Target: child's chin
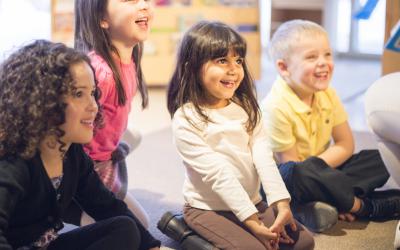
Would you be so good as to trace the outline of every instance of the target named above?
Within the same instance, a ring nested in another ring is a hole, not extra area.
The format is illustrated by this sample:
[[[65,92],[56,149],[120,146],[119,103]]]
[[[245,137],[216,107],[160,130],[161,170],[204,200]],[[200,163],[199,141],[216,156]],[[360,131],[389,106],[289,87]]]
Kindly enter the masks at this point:
[[[318,91],[323,91],[327,89],[328,89],[329,85],[329,81],[323,81],[325,82],[321,82],[316,85],[316,89],[318,89]]]
[[[93,136],[92,136],[85,138],[74,143],[81,144],[87,144],[91,142],[93,138]]]

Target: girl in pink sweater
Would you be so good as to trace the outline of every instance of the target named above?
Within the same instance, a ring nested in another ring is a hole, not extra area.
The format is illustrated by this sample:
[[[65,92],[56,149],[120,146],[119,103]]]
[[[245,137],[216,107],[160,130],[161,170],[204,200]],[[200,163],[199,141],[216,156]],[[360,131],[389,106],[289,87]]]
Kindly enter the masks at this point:
[[[127,191],[127,174],[125,158],[129,151],[129,146],[121,142],[121,138],[127,127],[128,116],[131,109],[131,103],[137,91],[139,91],[142,99],[142,108],[146,107],[148,103],[147,89],[143,79],[140,63],[143,50],[143,42],[148,36],[153,17],[154,11],[152,4],[146,0],[127,1],[113,0],[75,0],[75,48],[88,52],[101,93],[100,103],[103,110],[105,126],[96,133],[92,141],[84,148],[95,164],[95,168],[106,186],[115,193],[117,197],[124,200],[133,213],[137,216],[144,226],[148,227],[148,216],[140,205]],[[87,224],[86,216],[82,216],[82,223]]]

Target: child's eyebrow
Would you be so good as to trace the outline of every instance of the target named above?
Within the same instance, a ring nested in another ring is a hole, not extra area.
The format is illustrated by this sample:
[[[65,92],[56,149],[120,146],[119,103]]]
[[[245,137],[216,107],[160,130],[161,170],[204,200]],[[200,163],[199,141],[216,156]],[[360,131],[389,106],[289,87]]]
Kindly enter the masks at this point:
[[[73,86],[74,89],[88,89],[88,86],[80,85],[82,86]],[[93,89],[95,88],[94,86]]]

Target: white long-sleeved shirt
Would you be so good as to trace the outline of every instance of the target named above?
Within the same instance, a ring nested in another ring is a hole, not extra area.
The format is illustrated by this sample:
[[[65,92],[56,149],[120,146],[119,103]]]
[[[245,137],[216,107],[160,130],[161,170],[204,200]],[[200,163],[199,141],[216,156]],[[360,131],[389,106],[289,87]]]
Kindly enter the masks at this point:
[[[258,212],[255,205],[262,200],[259,193],[260,185],[260,179],[266,193],[268,205],[277,201],[291,198],[281,177],[268,146],[262,122],[255,128],[251,136],[246,132],[247,113],[238,104],[231,102],[228,106],[218,109],[205,109],[207,115],[211,121],[207,123],[203,123],[192,104],[186,104],[175,112],[173,119],[173,135],[176,146],[186,168],[186,176],[183,187],[184,200],[191,206],[199,209],[232,211],[241,221]],[[186,119],[185,115],[193,122],[195,127]]]

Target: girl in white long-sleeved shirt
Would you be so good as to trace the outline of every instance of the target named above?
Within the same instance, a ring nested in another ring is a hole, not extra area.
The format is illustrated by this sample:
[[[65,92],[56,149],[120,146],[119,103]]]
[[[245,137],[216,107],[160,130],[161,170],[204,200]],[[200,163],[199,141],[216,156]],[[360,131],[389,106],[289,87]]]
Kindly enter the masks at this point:
[[[313,249],[314,242],[310,233],[294,221],[289,206],[290,197],[288,193],[267,145],[253,84],[245,62],[246,44],[243,38],[230,27],[222,23],[202,21],[191,28],[184,36],[178,54],[177,65],[168,89],[168,108],[173,120],[173,132],[175,143],[186,168],[186,177],[183,189],[185,201],[184,218],[188,225],[200,235],[220,249],[278,249]],[[259,192],[261,182],[264,186],[269,206],[262,201]]]

